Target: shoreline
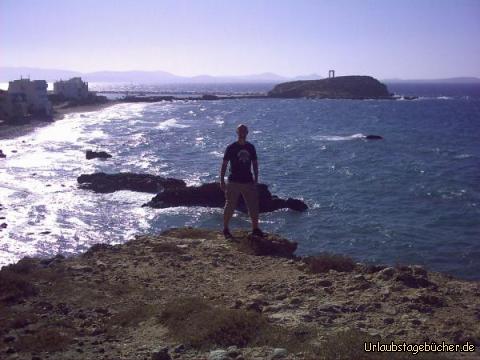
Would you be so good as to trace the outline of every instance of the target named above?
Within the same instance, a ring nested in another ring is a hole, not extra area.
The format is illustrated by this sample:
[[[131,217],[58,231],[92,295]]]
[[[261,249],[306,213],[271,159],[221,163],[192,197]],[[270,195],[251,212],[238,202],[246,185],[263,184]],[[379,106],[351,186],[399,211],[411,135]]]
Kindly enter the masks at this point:
[[[233,231],[235,242],[225,240],[220,232],[207,229],[186,227],[169,229],[158,234],[137,235],[134,239],[119,245],[96,244],[85,253],[69,257],[57,256],[49,259],[27,258],[0,270],[0,327],[3,337],[8,340],[0,344],[0,352],[21,359],[31,358],[33,353],[42,357],[49,351],[49,359],[120,358],[136,359],[153,358],[160,352],[167,353],[162,359],[213,359],[214,351],[235,352],[244,359],[266,359],[281,351],[284,359],[329,359],[327,350],[349,354],[342,358],[354,358],[363,348],[362,341],[422,343],[429,342],[456,344],[468,342],[476,347],[476,353],[446,353],[446,358],[434,353],[437,359],[479,359],[480,330],[478,326],[480,282],[461,280],[425,269],[416,265],[392,267],[367,265],[334,255],[310,258],[292,256],[288,240],[269,233],[261,247],[242,230]],[[248,336],[252,324],[241,319],[248,319],[259,324],[255,331],[265,332],[260,342]],[[205,311],[200,323],[195,322],[196,316],[182,320],[189,311]],[[241,339],[235,337],[236,324],[248,327]],[[419,354],[415,359],[432,359]],[[46,341],[53,333],[56,341]],[[195,310],[189,310],[192,300]]]
[[[0,122],[0,140],[12,139],[26,135],[30,133],[37,128],[45,126],[57,120],[63,119],[65,115],[72,113],[77,113],[97,111],[113,105],[124,103],[152,103],[166,101],[204,101],[227,100],[250,99],[295,99],[293,98],[273,97],[266,95],[215,95],[191,96],[180,97],[172,96],[150,96],[144,97],[132,96],[128,98],[115,100],[109,100],[105,103],[99,104],[86,105],[62,107],[54,107],[54,114],[51,121],[45,121],[33,118],[29,123],[21,125],[7,125]],[[362,99],[350,99],[353,100],[364,100]],[[388,100],[396,99],[393,97]]]
[[[457,281],[471,283],[478,283],[480,288],[480,278],[467,278],[441,270],[433,270],[427,265],[420,265],[416,263],[405,262],[392,264],[394,263],[370,262],[362,262],[362,260],[353,260],[359,264],[368,267],[379,267],[383,268],[392,267],[392,268],[399,267],[420,267],[429,273],[433,273],[446,278]],[[36,259],[40,261],[47,259],[49,259],[49,257],[34,255],[31,256],[25,255],[17,260],[4,264],[0,264],[0,271],[10,266],[14,266],[26,258]],[[74,258],[83,256],[85,252],[78,252],[65,255],[63,254],[49,255],[55,258],[59,256],[66,259]],[[110,246],[120,246],[131,242],[138,236],[142,236],[141,234],[137,234],[131,239],[119,244],[113,245],[106,243],[101,245]],[[296,258],[303,259],[316,256],[322,253],[314,253],[312,254],[294,255]],[[335,256],[348,258],[351,256],[340,253],[335,253]],[[94,247],[99,244],[94,244],[87,248],[86,253],[90,250],[90,248]],[[168,228],[170,229],[160,231],[160,233],[167,232],[174,228]],[[186,225],[181,228],[195,228]],[[149,236],[154,233],[147,232],[145,236]],[[244,230],[236,229],[235,232],[241,232]],[[332,254],[328,250],[327,254]],[[208,231],[215,232],[215,230],[210,230]],[[275,236],[281,236],[276,234],[275,234]],[[1,209],[1,204],[0,205],[0,211]]]
[[[29,123],[18,125],[14,125],[0,124],[0,140],[10,140],[30,134],[37,129],[51,124],[56,121],[64,118],[68,114],[98,111],[111,106],[122,103],[118,101],[111,101],[101,104],[86,105],[67,107],[54,107],[54,114],[52,120],[49,121],[41,120],[37,118],[33,118]]]

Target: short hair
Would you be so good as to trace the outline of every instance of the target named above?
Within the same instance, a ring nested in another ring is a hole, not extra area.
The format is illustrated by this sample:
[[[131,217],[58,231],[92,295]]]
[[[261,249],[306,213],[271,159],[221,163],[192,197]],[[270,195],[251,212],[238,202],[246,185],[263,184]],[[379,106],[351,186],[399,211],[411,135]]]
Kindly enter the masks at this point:
[[[237,131],[243,128],[245,128],[247,131],[248,133],[248,128],[247,126],[243,124],[239,124],[237,127]]]

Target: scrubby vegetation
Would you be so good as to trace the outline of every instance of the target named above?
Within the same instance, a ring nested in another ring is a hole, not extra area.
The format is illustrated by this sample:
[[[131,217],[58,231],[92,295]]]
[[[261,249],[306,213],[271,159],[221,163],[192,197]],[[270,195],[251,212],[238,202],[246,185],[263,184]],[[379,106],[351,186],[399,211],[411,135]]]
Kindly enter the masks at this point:
[[[8,303],[16,301],[31,296],[35,295],[39,292],[27,275],[31,273],[33,268],[33,264],[31,260],[25,257],[16,264],[13,264],[6,267],[0,272],[0,301]]]
[[[207,349],[213,346],[229,346],[234,345],[242,347],[247,346],[279,346],[286,347],[291,351],[298,351],[312,346],[308,343],[312,338],[312,330],[307,328],[288,330],[272,325],[259,313],[242,309],[230,309],[218,305],[214,305],[201,298],[193,297],[177,299],[168,303],[158,318],[177,339],[196,348]]]
[[[437,359],[442,360],[447,360],[447,358],[441,354],[437,353],[418,353],[414,355],[412,353],[400,352],[393,353],[389,352],[364,352],[364,344],[367,342],[387,344],[392,340],[388,341],[378,336],[373,336],[356,329],[350,329],[338,332],[329,336],[321,345],[317,354],[316,360],[350,360],[354,359],[359,360],[407,360],[411,359],[422,360],[432,360]]]

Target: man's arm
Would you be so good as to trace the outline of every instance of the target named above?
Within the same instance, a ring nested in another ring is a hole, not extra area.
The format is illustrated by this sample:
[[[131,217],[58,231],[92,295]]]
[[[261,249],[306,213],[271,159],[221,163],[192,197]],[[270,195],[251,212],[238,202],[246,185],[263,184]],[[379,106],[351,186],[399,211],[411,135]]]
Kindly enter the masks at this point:
[[[257,183],[258,183],[258,172],[259,174],[258,167],[258,160],[256,150],[254,146],[252,144],[252,162],[254,174],[254,182]]]
[[[220,176],[220,186],[223,192],[224,190],[225,192],[225,183],[224,178],[228,165],[228,163],[230,159],[230,146],[227,146],[224,153],[223,160],[221,167]]]
[[[252,161],[254,174],[254,182],[257,183],[258,183],[258,172],[259,174],[258,167],[258,159],[257,161],[256,159]]]
[[[220,186],[222,190],[225,190],[225,183],[224,178],[228,164],[228,160],[223,160],[221,167],[220,176]]]

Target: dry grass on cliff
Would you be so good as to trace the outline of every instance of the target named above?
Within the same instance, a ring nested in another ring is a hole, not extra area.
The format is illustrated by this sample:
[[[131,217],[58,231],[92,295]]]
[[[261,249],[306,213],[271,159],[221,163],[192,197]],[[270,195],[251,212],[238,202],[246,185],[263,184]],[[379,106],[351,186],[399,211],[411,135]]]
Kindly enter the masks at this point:
[[[178,246],[176,245],[178,244],[168,242],[164,242],[164,243],[155,244],[153,247],[152,251],[156,253],[163,253],[176,254],[180,255],[186,253],[186,250]]]
[[[264,319],[255,313],[238,310],[232,310],[220,307],[216,307],[210,304],[202,298],[187,298],[177,299],[167,304],[164,311],[160,315],[159,320],[167,326],[173,336],[178,338],[196,348],[207,348],[213,345],[224,346],[234,345],[245,346],[258,337],[263,328],[267,325]]]
[[[171,236],[180,239],[203,239],[207,238],[211,236],[211,231],[206,229],[197,228],[191,227],[183,227],[181,228],[171,228],[160,233],[161,236]]]
[[[107,325],[107,329],[112,330],[115,328],[118,329],[133,327],[135,327],[143,321],[147,320],[156,316],[161,312],[160,305],[156,304],[152,304],[138,303],[138,304],[127,307],[116,313],[108,320]]]
[[[391,340],[382,339],[378,336],[373,336],[356,329],[350,329],[343,331],[337,332],[331,335],[323,342],[319,348],[320,350],[317,354],[317,360],[350,360],[354,359],[359,360],[407,360],[411,359],[420,360],[448,360],[445,355],[437,353],[418,353],[414,355],[411,353],[398,352],[394,353],[364,352],[364,345],[367,341],[376,344],[378,340],[382,344],[389,344]]]
[[[305,328],[298,331],[291,331],[271,325],[260,313],[238,309],[231,309],[211,304],[204,299],[191,297],[187,298],[177,299],[167,304],[164,310],[159,316],[159,320],[169,329],[171,336],[184,343],[199,349],[209,349],[213,346],[228,346],[235,345],[240,347],[249,346],[280,346],[285,347],[292,351],[298,351],[311,347],[309,343],[312,337],[311,331]]]
[[[21,299],[36,295],[38,291],[34,284],[30,281],[29,276],[33,270],[33,266],[28,258],[24,258],[17,263],[5,267],[0,273],[0,301],[5,302],[17,301]]]
[[[305,257],[304,262],[308,265],[307,270],[312,273],[324,273],[333,270],[341,272],[350,272],[354,270],[356,265],[355,261],[351,258],[347,256],[340,255],[327,253],[326,252],[313,256]]]
[[[236,309],[230,309],[212,304],[201,298],[190,297],[177,299],[168,303],[158,317],[159,321],[168,328],[170,335],[176,340],[200,350],[207,350],[213,347],[227,347],[233,345],[244,347],[264,346],[285,348],[294,353],[302,352],[305,359],[326,360],[385,360],[389,359],[398,360],[416,359],[421,360],[446,359],[439,354],[419,353],[415,355],[408,353],[382,353],[364,352],[364,342],[373,342],[390,343],[385,340],[357,330],[350,330],[332,333],[321,342],[321,330],[305,326],[289,329],[270,324],[260,313]]]
[[[22,335],[19,337],[18,341],[15,345],[17,351],[42,352],[51,352],[60,351],[66,348],[74,340],[75,334],[74,330],[63,327],[53,327],[49,328],[44,328],[34,334]]]

